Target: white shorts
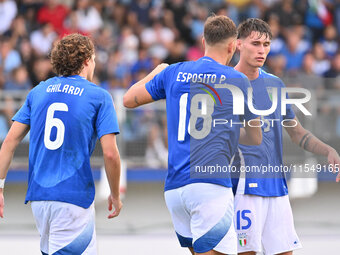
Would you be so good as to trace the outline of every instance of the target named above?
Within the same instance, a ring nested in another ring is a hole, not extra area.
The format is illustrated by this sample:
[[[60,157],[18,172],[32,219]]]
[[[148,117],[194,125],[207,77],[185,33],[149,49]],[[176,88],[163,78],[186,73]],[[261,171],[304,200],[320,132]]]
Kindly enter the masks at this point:
[[[213,250],[226,254],[237,254],[237,242],[233,219],[234,207],[233,205],[234,201],[232,189],[218,185],[207,183],[194,183],[176,189],[165,191],[165,201],[170,212],[175,230],[180,243],[182,247],[193,247],[194,251],[198,253],[202,253]]]
[[[93,204],[87,209],[68,203],[53,201],[33,201],[31,204],[32,211],[35,219],[37,228],[40,234],[40,248],[43,255],[48,254],[79,255],[84,254],[93,255],[97,254],[96,247],[95,220],[94,206]]]
[[[276,254],[295,250],[301,248],[302,246],[296,233],[294,225],[293,217],[288,195],[279,197],[264,197],[252,195],[247,195],[237,194],[235,197],[235,214],[234,216],[235,226],[238,238],[238,252],[245,252],[250,251],[259,252],[263,252],[267,255]]]

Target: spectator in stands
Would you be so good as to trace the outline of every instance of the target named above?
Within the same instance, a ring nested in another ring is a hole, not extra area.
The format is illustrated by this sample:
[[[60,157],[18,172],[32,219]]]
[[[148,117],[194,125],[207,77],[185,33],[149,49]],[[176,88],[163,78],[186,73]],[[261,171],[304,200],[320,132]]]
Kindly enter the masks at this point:
[[[328,59],[329,58],[335,57],[334,56],[337,51],[339,47],[338,46],[336,29],[334,25],[328,25],[325,29],[323,38],[321,38],[320,43],[321,43],[324,50],[327,55]]]
[[[137,73],[141,70],[146,70],[146,73],[148,73],[153,69],[153,65],[152,60],[146,48],[143,47],[139,49],[138,58],[136,62],[132,65],[131,69],[131,73],[134,81],[131,83],[134,83],[139,80],[137,79],[136,78]]]
[[[299,70],[296,74],[292,75],[291,75],[285,79],[286,85],[290,87],[300,87],[305,88],[309,90],[311,90],[312,93],[316,93],[316,95],[321,96],[324,90],[324,83],[323,78],[319,75],[317,75],[314,71],[315,62],[316,62],[314,55],[312,53],[308,53],[304,56],[302,70]]]
[[[108,76],[115,76],[121,83],[123,87],[128,87],[131,83],[130,67],[124,60],[120,51],[116,49],[116,51],[110,53],[108,61],[106,65],[106,68]]]
[[[31,74],[33,73],[32,68],[33,70],[33,64],[35,56],[34,55],[34,51],[29,39],[30,38],[23,38],[18,47],[20,54],[22,62],[26,67],[31,78]]]
[[[217,13],[218,12],[214,12],[222,6],[225,6],[226,2],[225,0],[197,0],[196,3],[197,4],[201,6],[205,9],[210,13],[213,12]]]
[[[10,29],[5,32],[3,36],[11,38],[11,41],[14,47],[14,48],[18,48],[22,40],[23,40],[29,36],[29,33],[26,26],[26,22],[23,16],[22,15],[18,15],[12,22]]]
[[[264,19],[268,21],[269,21],[272,15],[276,15],[277,16],[279,20],[279,24],[281,25],[283,30],[284,30],[298,24],[302,24],[303,22],[301,15],[296,8],[294,4],[294,0],[284,0],[286,1],[281,1],[274,5],[269,9],[267,11],[265,14]]]
[[[49,23],[53,26],[54,31],[61,35],[65,34],[64,22],[69,13],[69,9],[64,5],[60,3],[60,0],[46,0],[44,4],[39,10],[37,14],[37,21],[41,24]]]
[[[5,75],[9,74],[11,71],[21,65],[21,60],[19,52],[15,49],[13,44],[11,40],[11,38],[5,37],[0,41],[0,65],[2,68]]]
[[[122,61],[124,61],[127,65],[132,66],[132,64],[136,62],[138,58],[138,53],[139,41],[138,37],[134,34],[131,28],[127,26],[126,26],[122,29],[119,45],[119,49],[122,55]]]
[[[340,86],[338,87],[336,86],[340,85],[338,82],[335,82],[337,77],[340,77],[340,52],[337,52],[334,57],[332,61],[330,70],[329,70],[323,74],[326,79],[326,84],[325,82],[326,89],[330,90],[339,89],[340,91]]]
[[[112,11],[111,16],[109,16],[110,20],[110,24],[111,23],[113,22],[118,28],[125,26],[127,22],[127,7],[122,4],[118,2],[119,3],[116,3]]]
[[[165,141],[167,141],[166,122],[166,118],[162,111],[156,111],[148,110],[150,111],[145,111],[144,120],[148,126],[147,131],[147,146],[145,154],[145,160],[149,167],[154,168],[167,168],[167,159],[168,152],[167,145]]]
[[[226,1],[230,4],[229,7],[229,12],[230,18],[236,23],[234,24],[238,24],[242,21],[250,17],[257,18],[260,16],[259,1],[245,0],[228,0]]]
[[[286,59],[284,55],[280,54],[276,54],[274,55],[270,55],[267,59],[267,63],[266,63],[269,73],[271,73],[281,78],[282,80],[286,75],[285,67],[286,65]],[[286,83],[285,81],[286,86],[290,86]]]
[[[177,37],[181,34],[176,26],[174,19],[174,15],[173,12],[167,9],[163,9],[163,17],[162,17],[164,24],[164,26],[170,29],[174,33],[175,37]]]
[[[7,81],[4,86],[4,89],[8,91],[11,90],[28,90],[32,88],[32,84],[29,78],[27,70],[25,66],[21,65],[13,70],[10,77]]]
[[[272,35],[272,39],[271,41],[269,57],[273,55],[280,54],[282,51],[285,45],[285,43],[283,39],[281,33],[280,35],[281,29],[279,17],[275,14],[271,14],[273,15],[270,15],[267,23],[268,23],[271,29]]]
[[[0,35],[7,31],[10,27],[13,20],[16,16],[17,12],[17,5],[15,1],[13,0],[0,0],[0,15],[1,19],[0,26]]]
[[[201,42],[202,38],[202,36],[200,36],[196,38],[196,40],[195,44],[188,49],[186,56],[186,60],[191,61],[195,61],[204,56],[204,50]]]
[[[145,26],[151,25],[150,24],[151,20],[150,19],[150,10],[152,6],[152,4],[151,0],[136,0],[131,2],[129,10],[134,13],[135,13],[137,19],[139,23]]]
[[[335,24],[337,32],[337,34],[340,34],[340,0],[334,0],[334,10]]]
[[[36,59],[35,59],[33,63],[32,72],[30,76],[33,86],[34,86],[38,85],[40,81],[45,80],[54,76],[55,76],[52,71],[52,66],[51,66],[49,58],[46,56],[41,56]]]
[[[186,60],[185,58],[186,48],[184,41],[177,39],[172,45],[169,50],[169,53],[167,57],[164,61],[165,63],[169,64],[173,64],[178,62],[182,62]]]
[[[32,84],[29,78],[27,70],[25,66],[21,65],[13,70],[11,73],[11,75],[7,80],[7,81],[4,86],[4,90],[7,91],[22,91],[24,92],[29,90],[32,88]],[[3,112],[8,122],[8,127],[10,127],[12,123],[12,118],[14,114],[19,108],[19,107],[14,106],[18,104],[20,105],[21,100],[21,96],[9,94],[5,98],[5,108]]]
[[[34,50],[37,55],[47,55],[50,51],[52,47],[53,43],[57,38],[57,35],[54,30],[51,24],[49,23],[46,23],[42,24],[40,29],[33,31],[30,37],[30,39],[32,46]]]
[[[79,24],[77,15],[75,11],[71,11],[65,20],[64,25],[64,30],[63,30],[65,34],[79,33],[85,35],[87,35],[88,34],[84,32],[79,29]]]
[[[172,45],[175,38],[175,36],[172,30],[164,26],[160,20],[154,20],[151,27],[147,27],[141,31],[141,40],[143,47],[149,48],[149,51],[163,59],[168,56],[168,51],[171,46]]]
[[[122,85],[125,85],[121,83],[119,79],[115,78],[117,77],[113,75],[110,75],[107,80],[106,80],[101,83],[100,84],[101,87],[109,91],[120,89],[125,89],[127,88]]]
[[[332,112],[335,112],[336,116],[336,133],[340,138],[340,52],[338,52],[335,56],[332,62],[332,66],[330,70],[329,71],[325,73],[326,81],[326,86],[329,91],[326,94],[326,99],[325,104],[322,105],[321,110],[323,114],[332,114]]]
[[[191,22],[191,26],[190,24],[192,38],[195,39],[198,37],[201,37],[203,34],[204,27],[204,23],[208,16],[208,12],[207,9],[199,6],[196,9],[195,15],[194,16]]]
[[[23,0],[22,4],[19,5],[20,15],[22,15],[23,16],[25,20],[25,24],[28,32],[30,33],[35,30],[39,28],[39,24],[37,20],[37,13],[41,7],[42,7],[44,2],[39,0]]]
[[[333,19],[333,17],[330,11],[327,7],[327,1],[323,1],[319,0],[320,1],[308,1],[308,8],[306,14],[305,20],[305,24],[312,30],[313,34],[313,42],[319,41],[318,40],[321,36],[322,38],[324,28],[332,23]]]
[[[95,41],[97,49],[96,50],[100,49],[100,50],[108,52],[111,52],[117,45],[118,44],[116,36],[113,34],[114,32],[110,26],[108,25],[106,25],[97,31],[95,38]]]
[[[179,32],[178,36],[182,39],[187,43],[192,44],[193,40],[191,36],[191,32],[190,25],[187,21],[191,19],[187,17],[191,16],[190,15],[187,9],[187,6],[186,1],[182,0],[165,0],[165,9],[170,11],[173,15],[173,17],[174,23]]]
[[[19,52],[20,50],[20,55],[22,60],[25,64],[29,62],[33,57],[33,48],[28,37],[25,37],[20,43],[18,46]]]
[[[295,72],[299,70],[302,66],[303,58],[305,54],[309,49],[309,45],[308,42],[307,42],[302,39],[302,35],[298,33],[293,29],[291,29],[287,31],[285,35],[286,39],[286,45],[283,47],[282,52],[286,59],[286,70],[290,72]]]
[[[90,34],[94,32],[98,29],[102,27],[103,23],[103,21],[97,9],[92,5],[90,0],[76,0],[75,7],[78,23],[78,27],[80,31]]]
[[[313,47],[313,54],[315,58],[315,61],[313,65],[313,69],[314,73],[320,76],[321,76],[326,72],[329,70],[331,65],[329,60],[327,59],[326,54],[323,47],[321,43],[315,43]]]

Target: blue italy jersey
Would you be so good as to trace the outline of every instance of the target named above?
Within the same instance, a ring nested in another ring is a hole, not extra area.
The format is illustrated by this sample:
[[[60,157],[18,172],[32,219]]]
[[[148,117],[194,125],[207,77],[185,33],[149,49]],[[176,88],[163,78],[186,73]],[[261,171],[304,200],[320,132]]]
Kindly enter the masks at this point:
[[[225,66],[208,57],[204,57],[196,61],[177,63],[166,68],[146,84],[146,88],[154,100],[166,99],[169,155],[168,160],[168,172],[165,184],[165,190],[174,189],[192,183],[198,182],[219,184],[231,188],[230,174],[226,174],[231,158],[234,154],[237,147],[242,120],[248,120],[258,117],[249,112],[247,101],[247,90],[250,86],[248,79],[244,75],[230,67]],[[234,98],[244,113],[240,115],[233,114],[233,95],[227,87],[233,85],[240,93],[238,98]]]
[[[66,202],[87,208],[91,205],[94,199],[95,189],[90,164],[90,157],[94,149],[96,140],[106,134],[119,133],[118,124],[112,98],[108,92],[80,76],[71,76],[67,77],[55,77],[42,82],[30,91],[23,106],[12,119],[30,126],[29,169],[28,189],[25,202],[46,200]]]
[[[281,113],[281,88],[285,87],[281,79],[260,69],[259,77],[251,82],[253,90],[253,95],[257,110],[266,110],[271,108],[272,104],[273,93],[277,88],[278,102],[276,110],[267,116],[261,116],[261,120],[263,121],[262,132],[263,137],[261,145],[257,146],[253,146],[239,145],[239,150],[236,152],[233,164],[239,168],[243,166],[244,177],[241,170],[241,178],[237,179],[233,179],[234,187],[234,192],[237,187],[237,193],[244,194],[248,194],[262,196],[283,196],[288,194],[287,184],[284,173],[282,170],[283,163],[282,154],[282,121],[296,118],[290,104],[287,105],[285,117]]]

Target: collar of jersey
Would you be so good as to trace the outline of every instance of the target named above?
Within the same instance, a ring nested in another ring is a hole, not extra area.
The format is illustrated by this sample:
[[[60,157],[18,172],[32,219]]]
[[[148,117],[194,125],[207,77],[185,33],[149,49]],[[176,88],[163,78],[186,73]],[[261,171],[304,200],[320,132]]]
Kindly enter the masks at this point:
[[[250,82],[254,82],[260,78],[261,78],[263,74],[263,71],[260,67],[259,69],[259,74],[257,78],[253,80],[250,80]]]
[[[207,56],[204,56],[200,59],[202,60],[206,60],[214,62],[219,64],[221,64],[217,62],[217,61],[212,58]]]
[[[84,77],[77,75],[72,75],[70,76],[64,76],[65,78],[76,79],[84,79],[85,81],[85,77]]]

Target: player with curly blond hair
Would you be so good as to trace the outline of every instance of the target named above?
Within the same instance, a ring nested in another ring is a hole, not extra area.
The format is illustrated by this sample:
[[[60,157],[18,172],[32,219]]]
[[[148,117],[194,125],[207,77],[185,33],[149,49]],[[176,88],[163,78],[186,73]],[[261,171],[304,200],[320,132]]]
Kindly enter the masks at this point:
[[[95,66],[95,53],[94,46],[89,37],[78,34],[71,34],[58,41],[51,52],[51,63],[57,76],[42,82],[30,91],[24,104],[13,118],[14,122],[0,150],[0,217],[3,217],[4,203],[3,193],[5,178],[16,147],[30,129],[29,167],[28,188],[25,203],[30,201],[37,228],[41,236],[40,247],[42,254],[96,254],[96,246],[94,216],[94,203],[95,189],[90,164],[90,157],[93,151],[97,139],[100,139],[104,157],[105,167],[111,191],[108,200],[110,210],[115,209],[108,217],[112,218],[118,215],[122,206],[119,193],[120,165],[120,157],[116,142],[116,134],[120,133],[111,94],[92,83]]]

